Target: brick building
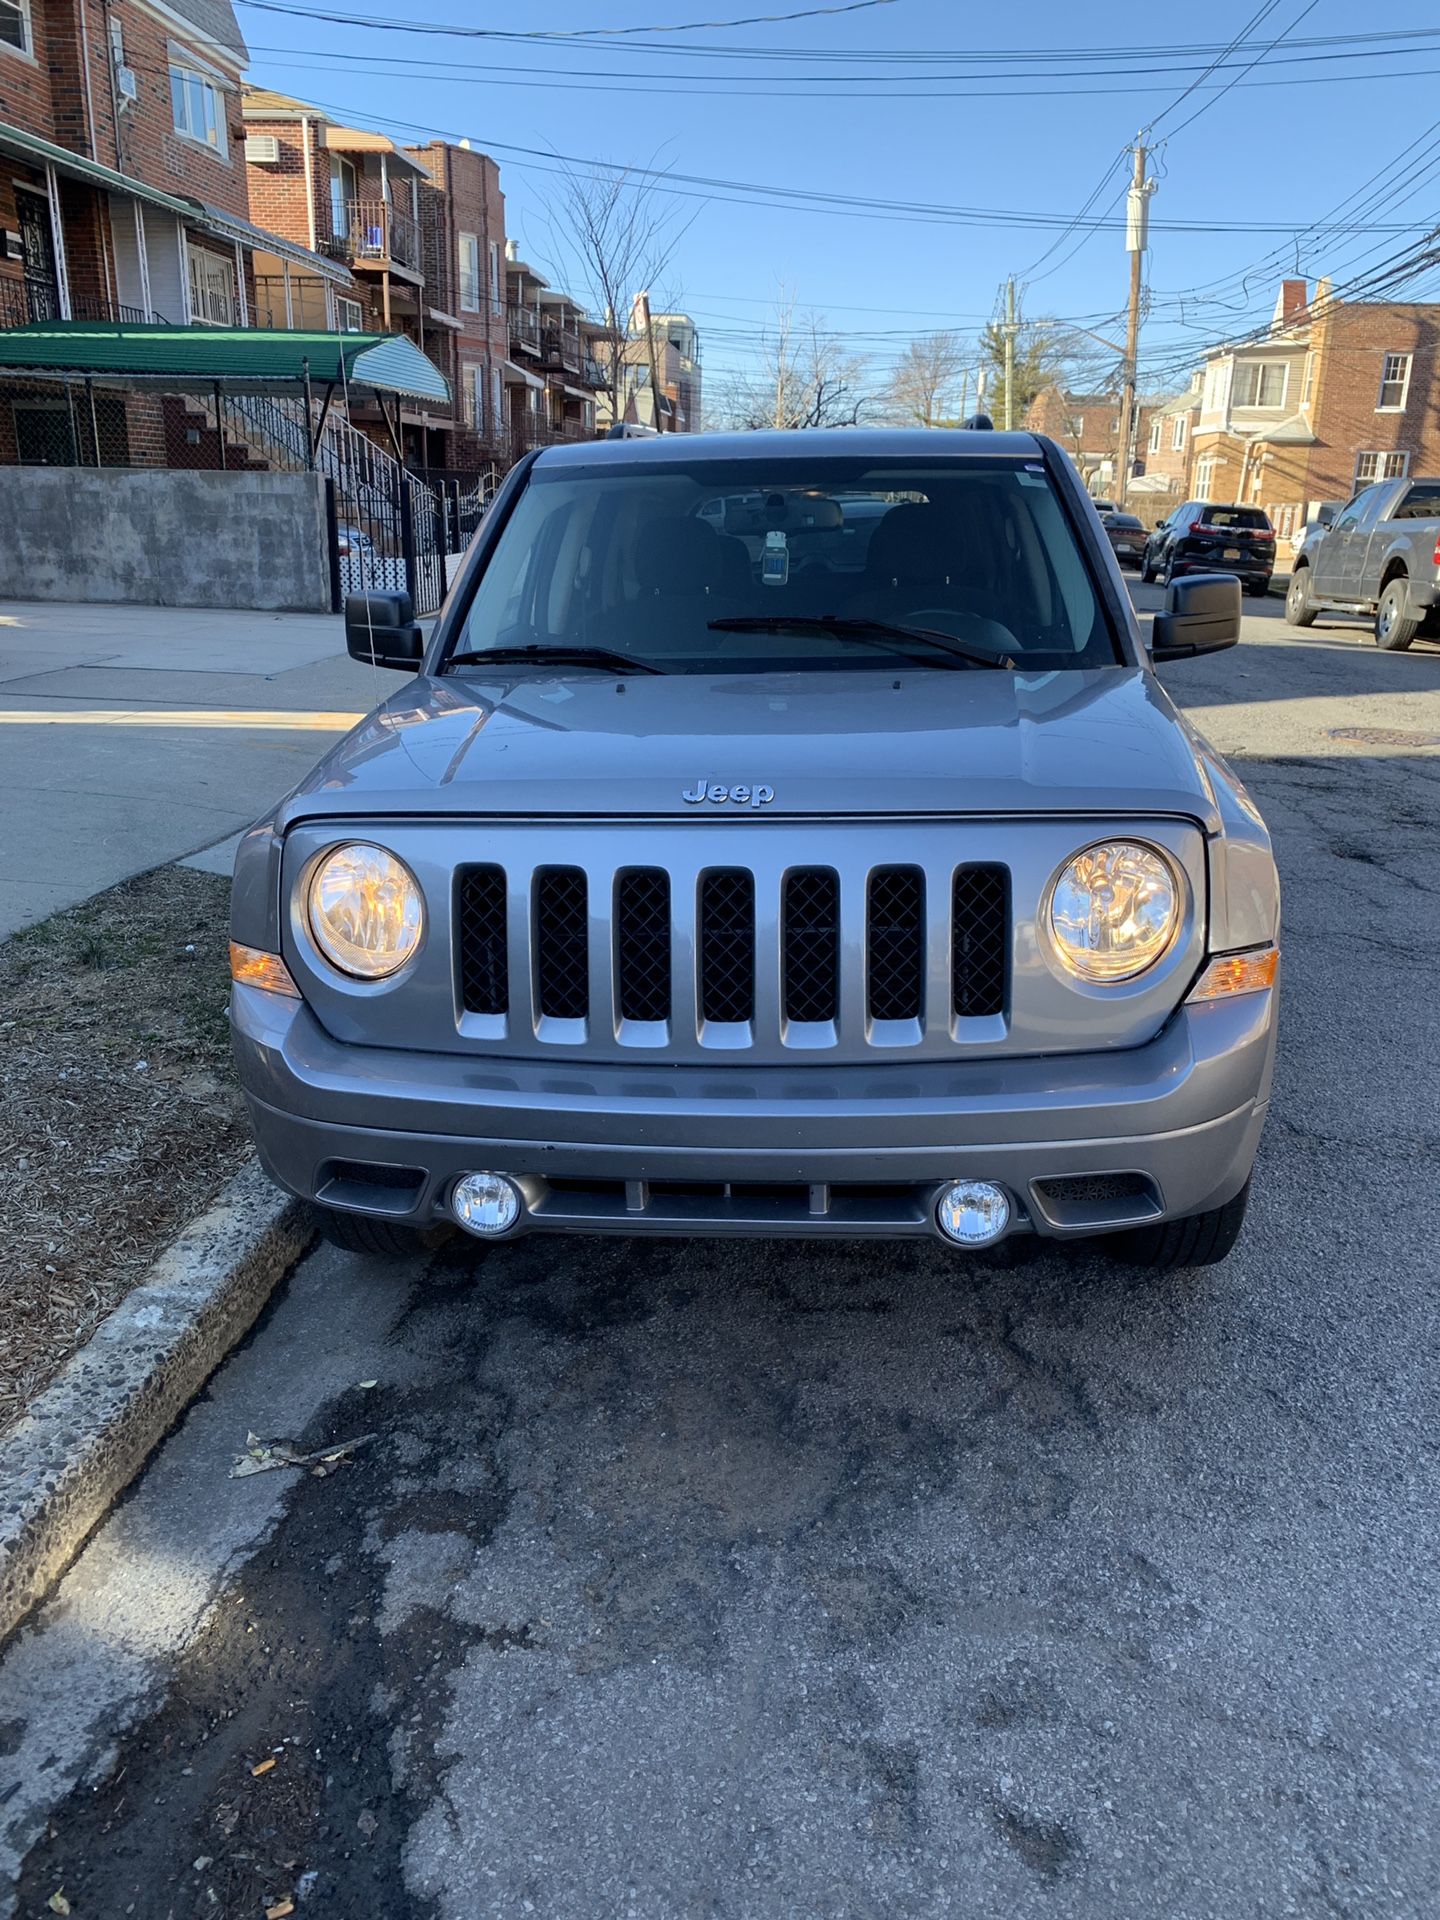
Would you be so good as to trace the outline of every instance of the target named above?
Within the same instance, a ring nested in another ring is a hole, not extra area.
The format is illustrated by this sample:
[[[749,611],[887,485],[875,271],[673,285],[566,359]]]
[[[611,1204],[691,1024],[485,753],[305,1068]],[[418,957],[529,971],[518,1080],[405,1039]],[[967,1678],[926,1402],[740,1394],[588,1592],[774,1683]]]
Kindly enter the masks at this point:
[[[1090,492],[1102,497],[1110,495],[1115,483],[1120,401],[1117,394],[1074,394],[1052,385],[1041,392],[1026,410],[1025,427],[1055,439],[1074,459]]]
[[[1198,374],[1181,394],[1145,403],[1139,411],[1136,440],[1138,472],[1131,476],[1127,496],[1129,507],[1144,519],[1158,521],[1190,491],[1193,440],[1200,409],[1202,377]]]
[[[506,456],[504,373],[508,343],[506,308],[504,200],[496,161],[463,142],[457,146],[438,141],[406,151],[425,169],[427,177],[419,189],[429,351],[446,374],[455,397],[455,426],[437,464],[466,471]]]
[[[246,49],[227,0],[5,0],[0,15],[0,327],[70,320],[162,321],[177,325],[248,326],[256,320],[256,248],[277,248],[297,265],[310,261],[308,249],[265,234],[251,221],[238,96]],[[39,392],[0,401],[0,460],[44,456],[43,445],[57,445],[48,415],[58,403]],[[109,398],[103,404],[106,440],[128,439],[132,455],[164,461],[159,398]]]
[[[1217,348],[1205,358],[1200,412],[1195,426],[1192,489],[1196,497],[1259,505],[1268,512],[1282,538],[1299,529],[1322,502],[1341,501],[1378,478],[1440,473],[1440,304],[1342,301],[1332,297],[1326,280],[1311,290],[1299,279],[1282,282],[1271,327],[1263,338],[1241,346]]]

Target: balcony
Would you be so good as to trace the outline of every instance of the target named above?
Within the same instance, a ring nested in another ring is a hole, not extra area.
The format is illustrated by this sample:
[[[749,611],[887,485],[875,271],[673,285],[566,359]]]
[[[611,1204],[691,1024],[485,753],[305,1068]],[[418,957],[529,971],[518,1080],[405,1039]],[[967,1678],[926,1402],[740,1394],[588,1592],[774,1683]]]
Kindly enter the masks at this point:
[[[552,368],[558,367],[579,377],[583,362],[583,352],[579,336],[559,328],[549,327],[543,331],[542,355],[545,366]]]
[[[327,254],[356,266],[400,267],[418,274],[421,262],[420,237],[414,220],[384,199],[358,199],[347,202],[342,219],[339,208],[332,208],[332,234],[322,245]]]
[[[531,308],[511,303],[508,308],[509,336],[512,350],[519,350],[534,354],[539,353],[539,322],[535,311]]]
[[[5,278],[0,280],[0,329],[26,326],[61,319],[58,291],[48,283]],[[72,300],[70,317],[76,320],[129,325],[146,323],[147,319],[159,320],[163,317],[157,314],[148,316],[140,309],[104,300]]]
[[[600,361],[590,356],[585,356],[581,376],[583,383],[597,390],[608,386],[608,370]]]

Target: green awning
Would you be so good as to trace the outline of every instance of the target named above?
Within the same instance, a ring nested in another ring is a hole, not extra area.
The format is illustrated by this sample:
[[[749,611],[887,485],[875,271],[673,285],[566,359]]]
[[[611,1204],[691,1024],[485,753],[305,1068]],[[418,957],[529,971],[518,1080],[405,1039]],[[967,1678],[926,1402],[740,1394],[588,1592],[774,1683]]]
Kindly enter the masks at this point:
[[[66,176],[84,181],[96,187],[128,195],[187,219],[194,219],[200,203],[176,196],[8,123],[0,122],[0,150],[42,167],[50,165]]]
[[[218,381],[231,390],[265,392],[302,387],[307,379],[317,388],[336,381],[378,392],[447,405],[452,397],[446,377],[409,338],[402,335],[57,321],[0,331],[0,372],[34,375],[86,375],[113,383],[164,382],[203,389]]]

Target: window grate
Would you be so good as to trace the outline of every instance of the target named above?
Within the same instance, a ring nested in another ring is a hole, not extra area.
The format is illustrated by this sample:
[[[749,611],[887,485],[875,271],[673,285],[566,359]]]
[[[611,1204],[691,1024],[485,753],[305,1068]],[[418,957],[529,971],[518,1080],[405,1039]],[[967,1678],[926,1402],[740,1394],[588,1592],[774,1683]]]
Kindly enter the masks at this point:
[[[754,1016],[755,920],[753,875],[746,870],[720,869],[706,874],[700,887],[699,990],[701,1019],[709,1023],[749,1022]]]
[[[457,912],[462,1005],[468,1012],[501,1016],[508,1011],[507,909],[505,872],[499,866],[485,865],[462,871],[459,877]]]
[[[838,876],[829,869],[804,869],[790,874],[785,881],[783,913],[783,1004],[785,1019],[796,1022],[831,1022],[837,1018],[839,955]]]
[[[557,867],[540,870],[536,877],[534,903],[537,1008],[541,1016],[560,1019],[579,1019],[587,1016],[589,999],[589,958],[587,886],[584,871],[571,867]]]
[[[924,999],[925,953],[924,879],[919,869],[910,867],[884,867],[871,872],[868,889],[867,1004],[871,1020],[913,1020],[922,1017]]]
[[[1008,875],[1005,867],[977,864],[957,869],[953,883],[952,955],[953,1010],[958,1017],[983,1017],[1005,1012],[1008,965]]]
[[[668,1020],[671,1006],[671,920],[669,875],[659,868],[626,870],[619,878],[616,889],[616,930],[617,1004],[622,1020],[654,1022]]]

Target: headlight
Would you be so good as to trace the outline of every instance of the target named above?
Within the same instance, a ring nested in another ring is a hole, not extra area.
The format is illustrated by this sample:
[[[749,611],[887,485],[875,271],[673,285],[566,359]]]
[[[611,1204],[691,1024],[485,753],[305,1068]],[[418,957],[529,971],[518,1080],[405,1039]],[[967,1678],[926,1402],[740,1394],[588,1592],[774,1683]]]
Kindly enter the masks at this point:
[[[419,887],[406,867],[395,856],[373,845],[354,843],[334,849],[319,862],[311,877],[308,895],[308,916],[311,933],[320,952],[340,971],[368,980],[385,978],[397,971],[417,950],[424,931],[424,907]]]
[[[1052,892],[1050,911],[1051,932],[1060,957],[1068,969],[1084,980],[1109,983],[1131,979],[1157,962],[1169,948],[1179,926],[1182,909],[1179,886],[1169,862],[1155,849],[1141,844],[1119,841],[1092,845],[1070,861],[1057,878]]]

